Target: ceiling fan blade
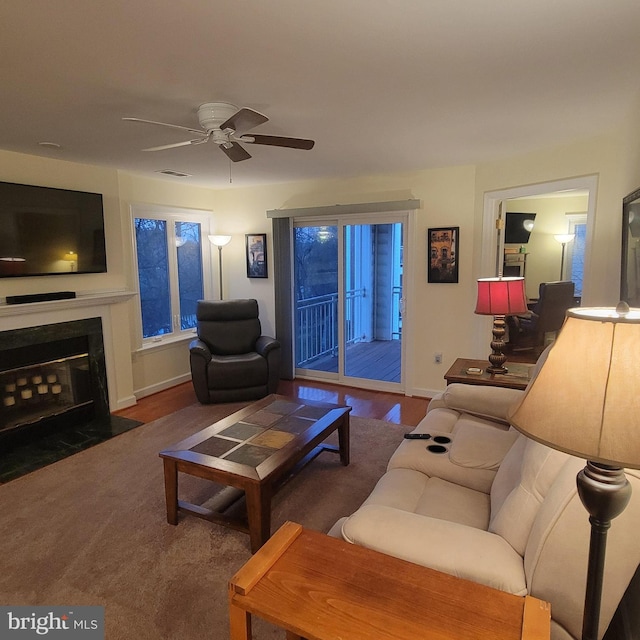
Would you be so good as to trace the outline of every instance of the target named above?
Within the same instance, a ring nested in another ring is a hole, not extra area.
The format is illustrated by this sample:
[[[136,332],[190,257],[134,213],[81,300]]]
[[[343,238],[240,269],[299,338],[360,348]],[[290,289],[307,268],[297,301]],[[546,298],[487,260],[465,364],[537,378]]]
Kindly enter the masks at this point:
[[[246,160],[251,158],[251,156],[242,146],[235,142],[230,142],[228,143],[220,144],[219,146],[222,150],[233,162],[237,162]]]
[[[230,118],[220,125],[220,129],[223,131],[230,129],[236,132],[249,130],[268,121],[268,117],[252,109],[247,108],[243,108],[234,113]]]
[[[286,137],[266,135],[252,135],[242,136],[241,141],[248,143],[257,144],[291,148],[304,150],[308,150],[312,149],[315,143],[313,140]]]
[[[208,141],[208,137],[187,141],[157,146],[155,147],[142,149],[142,151],[157,151],[186,146],[201,144]]]
[[[199,129],[195,129],[178,125],[160,122],[148,120],[132,117],[123,117],[122,120],[157,125],[181,130],[186,131],[193,133],[205,135],[206,131]]]

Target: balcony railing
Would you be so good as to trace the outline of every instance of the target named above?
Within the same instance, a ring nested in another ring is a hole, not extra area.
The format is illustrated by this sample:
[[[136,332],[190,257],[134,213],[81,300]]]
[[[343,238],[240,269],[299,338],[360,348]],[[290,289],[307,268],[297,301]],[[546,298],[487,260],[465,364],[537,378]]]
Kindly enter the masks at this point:
[[[333,293],[325,295],[299,300],[296,307],[297,347],[296,353],[297,359],[297,366],[301,367],[319,357],[327,355],[336,355],[338,348],[338,293]],[[356,333],[357,323],[357,301],[366,296],[366,289],[354,289],[346,292],[345,301],[345,313],[346,345],[356,342],[359,337]]]

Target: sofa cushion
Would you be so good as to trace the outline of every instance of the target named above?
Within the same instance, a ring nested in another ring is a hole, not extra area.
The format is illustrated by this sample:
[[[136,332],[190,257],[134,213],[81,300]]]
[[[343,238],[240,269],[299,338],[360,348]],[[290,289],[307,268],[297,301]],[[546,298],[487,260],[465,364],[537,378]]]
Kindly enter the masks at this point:
[[[495,516],[510,493],[520,482],[522,460],[526,446],[527,438],[523,435],[519,435],[514,444],[505,456],[501,465],[497,472],[493,483],[490,490],[491,498],[491,511]]]
[[[488,494],[461,486],[435,477],[431,478],[418,471],[398,468],[389,471],[382,476],[364,504],[384,505],[400,510],[458,523],[468,526],[486,530],[489,524],[490,506],[490,499]]]
[[[388,506],[368,504],[364,505],[342,523],[342,536],[347,541],[425,566],[518,595],[525,595],[527,591],[522,557],[518,555],[508,543],[498,536],[480,529],[445,520],[394,509]]]
[[[460,425],[456,427],[455,434],[448,454],[452,462],[463,467],[497,470],[505,456],[515,442],[519,435],[514,429],[504,431],[482,425],[477,422],[461,421]]]
[[[450,444],[443,445],[447,451],[443,453],[433,453],[426,448],[432,444],[432,440],[403,440],[390,459],[387,468],[389,470],[398,468],[416,471],[427,477],[438,477],[452,483],[489,494],[496,473],[494,469],[474,468],[466,468],[452,462],[449,456]],[[456,435],[432,430],[428,432],[433,436],[442,435],[449,437],[453,443]]]
[[[524,439],[524,447],[521,443],[524,436],[520,436],[519,447],[512,448],[517,451],[515,456],[506,456],[496,476],[492,490],[490,531],[502,536],[520,555],[524,555],[531,529],[541,504],[565,462],[568,455],[528,439]],[[517,484],[505,495],[506,491],[517,477]]]
[[[208,383],[209,389],[230,389],[256,387],[265,387],[268,375],[268,361],[256,352],[228,356],[212,355],[211,360],[207,366]]]

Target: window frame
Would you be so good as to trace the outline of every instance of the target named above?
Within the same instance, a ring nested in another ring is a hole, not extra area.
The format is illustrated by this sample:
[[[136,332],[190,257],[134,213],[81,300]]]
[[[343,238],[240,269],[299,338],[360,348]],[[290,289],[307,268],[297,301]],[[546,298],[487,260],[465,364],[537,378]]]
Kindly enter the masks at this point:
[[[181,329],[179,320],[180,312],[180,304],[177,255],[175,239],[175,222],[199,223],[201,227],[201,252],[203,291],[204,299],[213,299],[214,295],[213,275],[212,265],[213,252],[207,235],[211,234],[212,212],[206,210],[190,209],[143,203],[132,203],[130,207],[130,224],[132,247],[133,278],[134,282],[133,288],[137,294],[135,335],[138,349],[146,349],[192,338],[196,330],[195,328]],[[169,286],[172,331],[166,334],[144,338],[143,333],[142,315],[138,266],[138,256],[135,223],[136,218],[154,219],[166,221],[167,227]]]
[[[582,286],[580,292],[575,294],[582,297],[584,288],[584,282],[585,274],[584,265],[586,261],[587,240],[588,228],[588,212],[573,212],[565,214],[568,222],[568,233],[575,233],[576,226],[580,225],[584,225],[586,230],[585,235],[585,243],[583,259],[583,271],[581,277]],[[570,242],[567,246],[567,250],[565,258],[565,262],[567,271],[567,276],[570,280],[574,278],[573,269],[574,243]]]

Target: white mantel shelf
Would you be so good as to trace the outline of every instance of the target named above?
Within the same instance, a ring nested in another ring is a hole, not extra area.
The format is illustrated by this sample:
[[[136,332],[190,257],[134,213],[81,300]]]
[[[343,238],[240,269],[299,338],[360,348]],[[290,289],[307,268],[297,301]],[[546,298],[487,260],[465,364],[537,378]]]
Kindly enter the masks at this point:
[[[127,301],[138,293],[131,291],[110,291],[79,295],[75,298],[18,304],[8,304],[4,303],[0,304],[0,317],[4,317],[31,314],[42,314],[52,311],[56,311],[86,307],[116,304]]]

